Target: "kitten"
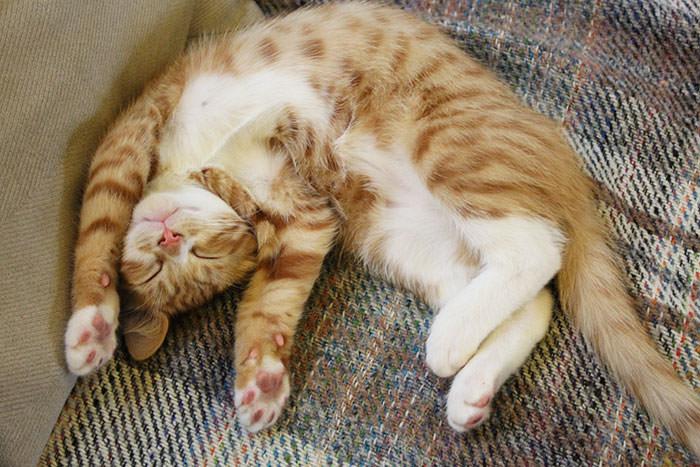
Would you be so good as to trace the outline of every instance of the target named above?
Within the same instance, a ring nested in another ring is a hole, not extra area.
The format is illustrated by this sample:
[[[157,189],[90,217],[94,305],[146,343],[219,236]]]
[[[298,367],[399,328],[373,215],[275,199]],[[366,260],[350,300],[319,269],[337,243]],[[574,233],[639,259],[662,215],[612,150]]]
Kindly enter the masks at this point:
[[[493,395],[547,331],[553,300],[544,287],[557,274],[562,304],[609,368],[671,432],[700,455],[700,401],[659,354],[637,318],[593,201],[591,185],[553,122],[522,106],[509,89],[432,27],[395,8],[358,3],[344,3],[303,10],[194,47],[147,87],[142,96],[121,115],[99,148],[92,163],[82,207],[73,286],[75,311],[65,332],[68,368],[83,375],[105,363],[114,350],[119,305],[117,278],[119,263],[130,301],[122,324],[128,350],[135,359],[147,358],[162,345],[171,315],[201,304],[220,291],[252,274],[237,313],[235,352],[236,378],[235,400],[242,425],[255,432],[278,419],[289,393],[288,365],[296,325],[326,253],[335,241],[387,278],[421,295],[438,312],[426,346],[426,363],[439,377],[455,376],[447,401],[447,419],[458,432],[480,425],[488,416]]]

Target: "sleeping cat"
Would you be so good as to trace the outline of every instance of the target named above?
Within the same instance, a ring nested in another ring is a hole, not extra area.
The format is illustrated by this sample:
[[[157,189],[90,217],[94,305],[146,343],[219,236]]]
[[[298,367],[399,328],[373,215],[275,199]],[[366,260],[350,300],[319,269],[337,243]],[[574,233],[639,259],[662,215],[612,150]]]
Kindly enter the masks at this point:
[[[251,278],[238,309],[235,339],[235,401],[241,425],[253,432],[275,423],[289,395],[288,366],[295,328],[326,253],[336,242],[388,279],[415,292],[438,311],[426,345],[426,363],[437,376],[455,376],[447,401],[447,419],[456,431],[468,430],[486,421],[494,393],[521,364],[547,330],[553,303],[545,285],[557,274],[561,302],[609,368],[658,420],[696,453],[700,453],[700,402],[657,351],[637,317],[593,201],[591,184],[553,122],[521,105],[509,89],[432,27],[397,9],[361,3],[346,3],[306,9],[194,47],[147,87],[142,96],[122,114],[98,149],[89,172],[75,254],[74,310],[65,336],[68,369],[81,376],[101,366],[114,352],[119,311],[118,267],[128,299],[122,322],[128,352],[136,359],[149,358],[163,343],[171,316],[201,304],[236,282]]]

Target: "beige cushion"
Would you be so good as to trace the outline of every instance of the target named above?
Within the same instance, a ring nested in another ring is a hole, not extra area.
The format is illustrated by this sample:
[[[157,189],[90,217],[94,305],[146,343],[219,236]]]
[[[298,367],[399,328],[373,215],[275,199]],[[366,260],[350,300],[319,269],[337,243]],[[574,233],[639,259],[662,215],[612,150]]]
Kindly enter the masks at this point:
[[[69,312],[70,258],[76,230],[80,193],[88,161],[105,129],[120,107],[183,49],[189,37],[203,33],[234,28],[262,17],[253,0],[135,0],[47,1],[24,0],[3,3],[0,9],[0,265],[0,350],[0,465],[34,465],[75,380],[66,373],[61,339]]]

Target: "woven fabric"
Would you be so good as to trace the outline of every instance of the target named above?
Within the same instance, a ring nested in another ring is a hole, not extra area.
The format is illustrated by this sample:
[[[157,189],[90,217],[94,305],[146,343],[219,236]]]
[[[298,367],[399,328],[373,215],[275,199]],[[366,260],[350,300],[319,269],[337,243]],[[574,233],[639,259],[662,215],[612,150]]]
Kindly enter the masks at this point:
[[[543,464],[568,465],[608,464],[687,465],[698,461],[651,421],[608,375],[559,310],[547,335],[521,370],[507,382],[494,401],[494,415],[485,425],[465,435],[454,434],[443,419],[448,382],[431,375],[423,363],[425,342],[433,312],[406,293],[370,275],[350,259],[330,257],[309,303],[299,333],[292,368],[293,392],[286,412],[274,429],[255,435],[244,434],[236,420],[232,397],[233,372],[230,354],[237,293],[235,289],[215,299],[213,303],[176,321],[162,351],[147,364],[137,365],[120,355],[98,374],[80,380],[67,403],[41,459],[45,464],[257,464],[488,465]],[[695,390],[699,389],[698,286],[700,282],[700,213],[698,208],[700,143],[700,7],[692,1],[614,0],[600,1],[408,1],[401,5],[445,27],[460,44],[509,83],[528,105],[558,120],[599,187],[600,209],[618,240],[640,315],[662,350]],[[296,4],[276,0],[261,5],[268,14],[294,8]]]

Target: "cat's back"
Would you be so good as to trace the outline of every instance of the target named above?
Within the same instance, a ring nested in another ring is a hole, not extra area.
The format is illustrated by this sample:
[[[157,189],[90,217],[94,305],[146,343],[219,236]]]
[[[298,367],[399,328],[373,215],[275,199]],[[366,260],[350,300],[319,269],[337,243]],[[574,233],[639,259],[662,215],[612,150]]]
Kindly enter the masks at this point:
[[[173,144],[163,144],[160,151],[188,158],[192,153],[209,154],[234,132],[270,109],[279,109],[291,104],[304,119],[310,134],[326,133],[326,140],[338,142],[344,134],[346,141],[372,138],[379,149],[399,147],[419,170],[442,169],[441,173],[425,175],[434,180],[458,180],[473,160],[464,151],[478,143],[486,148],[513,140],[527,142],[503,151],[508,167],[517,166],[516,174],[532,173],[531,166],[540,167],[536,178],[547,178],[550,172],[570,172],[576,168],[571,155],[553,123],[523,106],[509,89],[490,72],[462,51],[437,28],[397,8],[358,2],[347,2],[298,10],[286,16],[262,22],[244,31],[199,43],[178,64],[184,83],[182,97],[169,122]],[[462,154],[454,159],[455,145]]]
[[[200,41],[173,67],[171,74],[179,74],[185,96],[197,95],[196,99],[183,100],[177,107],[187,106],[189,115],[199,115],[199,121],[205,121],[217,102],[236,107],[239,112],[255,113],[253,107],[264,107],[274,100],[279,103],[291,103],[302,109],[330,107],[318,117],[342,117],[343,110],[351,111],[355,120],[366,120],[370,124],[380,116],[392,119],[400,114],[407,119],[417,119],[426,108],[433,108],[453,99],[467,81],[476,84],[481,93],[514,104],[512,93],[487,70],[463,52],[437,28],[398,8],[362,2],[345,2],[299,9],[285,16],[264,21],[242,31]],[[200,95],[212,95],[213,99],[199,98]],[[193,113],[192,101],[200,107]],[[192,93],[193,88],[207,91]]]
[[[299,73],[319,92],[332,94],[342,88],[347,92],[355,91],[369,93],[390,90],[398,83],[403,85],[454,80],[455,73],[478,70],[483,77],[488,77],[497,88],[500,84],[486,70],[465,54],[436,27],[398,8],[362,2],[341,2],[299,9],[287,15],[261,22],[248,28],[213,39],[206,39],[191,49],[184,61],[189,76],[205,73],[225,73],[233,76],[242,77],[272,70],[278,73]]]
[[[445,79],[449,68],[459,63],[477,67],[434,27],[397,8],[358,2],[348,2],[301,9],[288,15],[259,23],[241,31],[203,40],[191,48],[167,73],[174,87],[180,88],[178,101],[166,124],[160,146],[161,163],[164,170],[189,170],[205,162],[225,138],[248,121],[257,118],[267,109],[290,104],[306,113],[320,128],[337,114],[339,101],[349,103],[356,118],[363,119],[359,107],[368,115],[369,107],[389,109],[392,102],[410,103],[410,98],[397,90],[415,87],[413,81],[423,81],[426,85]]]

